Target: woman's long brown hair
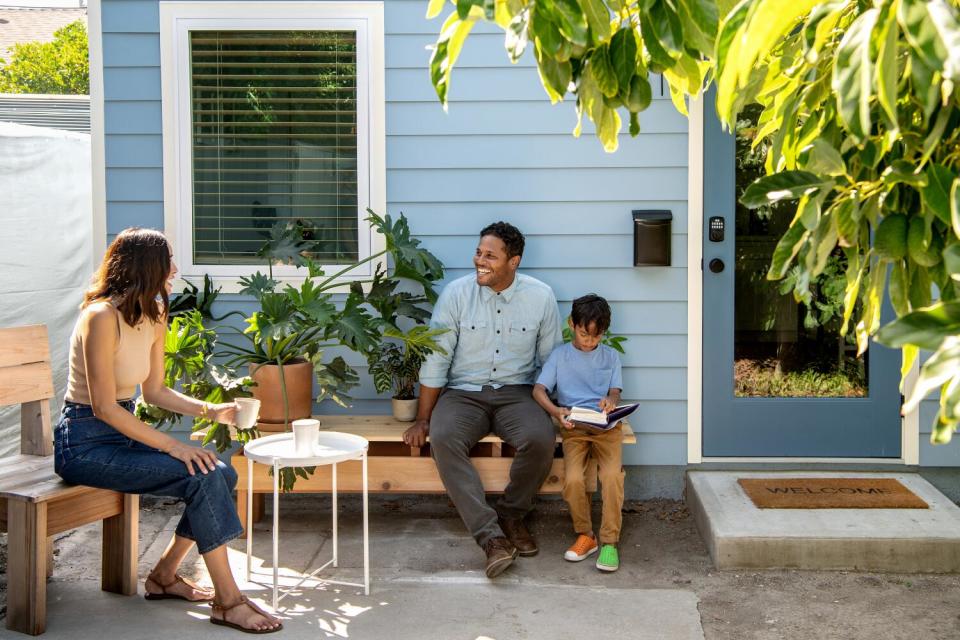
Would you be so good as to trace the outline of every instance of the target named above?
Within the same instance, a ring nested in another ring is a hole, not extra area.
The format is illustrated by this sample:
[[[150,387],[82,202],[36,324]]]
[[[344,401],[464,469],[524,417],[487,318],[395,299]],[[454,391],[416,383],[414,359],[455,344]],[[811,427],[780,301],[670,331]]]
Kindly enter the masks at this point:
[[[111,299],[128,325],[134,326],[144,317],[154,322],[161,322],[169,304],[165,284],[171,270],[170,248],[164,235],[157,230],[134,227],[123,230],[109,246],[99,268],[94,277],[92,286],[86,291],[82,308],[99,301]],[[162,305],[157,302],[158,294],[162,301]]]

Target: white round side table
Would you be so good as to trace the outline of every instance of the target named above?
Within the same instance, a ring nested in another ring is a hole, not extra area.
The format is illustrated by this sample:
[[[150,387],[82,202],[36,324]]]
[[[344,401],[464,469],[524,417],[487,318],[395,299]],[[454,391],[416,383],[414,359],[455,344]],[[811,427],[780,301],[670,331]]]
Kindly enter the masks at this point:
[[[364,588],[364,594],[369,595],[368,487],[367,464],[368,441],[360,436],[341,432],[321,431],[310,455],[301,455],[295,450],[293,433],[283,433],[258,438],[247,443],[244,448],[248,466],[247,519],[246,525],[247,537],[247,581],[251,579],[252,534],[253,464],[257,463],[272,466],[273,472],[273,609],[278,606],[278,586],[279,500],[279,481],[281,468],[331,465],[332,527],[333,554],[331,559],[300,581],[297,586],[329,566],[338,567],[337,463],[359,459],[362,465],[363,541],[363,562],[364,580],[362,584],[317,578],[323,582]]]

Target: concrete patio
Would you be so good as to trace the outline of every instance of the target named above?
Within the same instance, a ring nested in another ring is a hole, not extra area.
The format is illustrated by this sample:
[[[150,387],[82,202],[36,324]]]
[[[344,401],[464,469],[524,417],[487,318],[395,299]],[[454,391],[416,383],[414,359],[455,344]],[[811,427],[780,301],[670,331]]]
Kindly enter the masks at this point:
[[[482,574],[482,557],[444,496],[397,498],[374,497],[371,502],[371,596],[353,588],[302,588],[280,602],[285,629],[277,638],[438,639],[543,639],[596,637],[682,640],[689,639],[860,638],[956,638],[960,632],[960,578],[953,576],[787,571],[716,572],[684,503],[665,500],[626,503],[621,571],[607,575],[596,570],[590,561],[568,564],[560,556],[570,541],[569,517],[561,500],[542,500],[531,525],[541,544],[540,556],[520,560],[496,581],[488,581]],[[58,540],[56,573],[48,585],[48,630],[44,638],[78,640],[121,637],[130,640],[164,637],[202,638],[238,638],[237,632],[208,624],[209,608],[175,601],[149,602],[140,597],[127,598],[99,591],[99,531],[93,525]],[[330,551],[329,498],[292,494],[281,499],[281,573],[288,584],[302,569],[320,564]],[[143,500],[140,524],[140,579],[161,553],[177,521],[181,506],[149,497]],[[353,495],[342,503],[340,579],[360,579],[359,500]],[[255,530],[255,582],[241,585],[253,599],[270,602],[270,546],[269,515]],[[237,575],[243,577],[243,541],[235,541],[230,555]],[[206,583],[202,564],[192,555],[185,572]],[[2,628],[0,637],[20,637]]]

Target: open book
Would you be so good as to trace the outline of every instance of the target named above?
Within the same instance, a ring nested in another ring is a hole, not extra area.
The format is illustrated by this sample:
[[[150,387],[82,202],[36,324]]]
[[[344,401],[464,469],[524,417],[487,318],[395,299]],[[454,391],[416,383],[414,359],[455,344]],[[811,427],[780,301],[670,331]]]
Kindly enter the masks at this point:
[[[619,421],[633,413],[639,407],[638,403],[617,406],[614,410],[604,413],[580,407],[573,407],[569,415],[567,416],[567,420],[580,423],[584,426],[590,428],[604,431],[613,428]]]

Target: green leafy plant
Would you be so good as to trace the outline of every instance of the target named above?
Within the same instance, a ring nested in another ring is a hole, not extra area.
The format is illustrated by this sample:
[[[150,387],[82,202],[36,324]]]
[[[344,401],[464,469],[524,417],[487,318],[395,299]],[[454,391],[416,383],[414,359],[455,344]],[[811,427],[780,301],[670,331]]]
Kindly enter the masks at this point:
[[[72,94],[85,95],[89,93],[89,63],[87,30],[83,21],[78,20],[55,31],[52,42],[28,42],[13,45],[10,59],[5,65],[0,59],[0,93],[53,94]]]
[[[420,367],[431,352],[438,352],[445,355],[446,351],[436,343],[435,338],[449,330],[445,329],[432,329],[425,325],[415,325],[405,332],[389,326],[383,333],[385,340],[368,354],[369,371],[372,376],[376,391],[380,394],[392,389],[394,399],[407,400],[415,398],[415,386],[418,380]]]
[[[168,311],[168,319],[172,321],[176,317],[196,310],[200,312],[203,319],[219,321],[225,317],[215,317],[212,312],[213,306],[222,290],[219,286],[215,288],[209,275],[204,274],[202,290],[184,278],[185,286],[183,291],[172,299]]]
[[[611,333],[612,332],[606,331],[600,343],[607,345],[621,354],[625,354],[622,343],[628,340],[627,337]],[[568,324],[564,324],[562,331],[563,342],[566,343],[572,342],[574,335]]]
[[[201,312],[194,310],[182,314],[172,319],[166,331],[164,345],[164,381],[167,386],[173,388],[178,386],[184,394],[211,403],[231,402],[234,398],[250,396],[247,388],[253,383],[248,377],[238,376],[231,368],[215,362],[214,356],[217,346],[216,331],[204,327]],[[204,418],[193,418],[193,430],[208,429],[202,444],[214,443],[218,451],[225,451],[231,445],[231,434],[229,426]],[[169,428],[181,420],[179,414],[145,403],[142,397],[138,400],[135,410],[137,417],[158,428]],[[250,429],[239,429],[235,431],[237,440],[242,443],[260,435],[255,427]]]

